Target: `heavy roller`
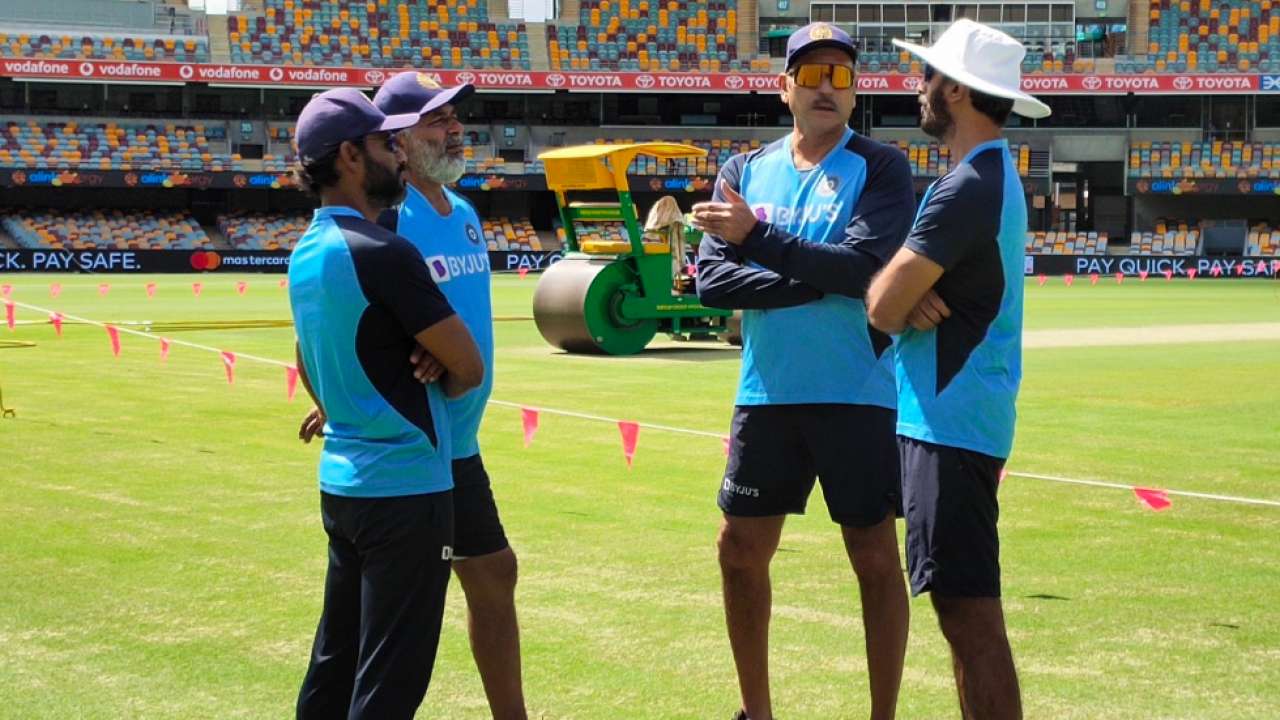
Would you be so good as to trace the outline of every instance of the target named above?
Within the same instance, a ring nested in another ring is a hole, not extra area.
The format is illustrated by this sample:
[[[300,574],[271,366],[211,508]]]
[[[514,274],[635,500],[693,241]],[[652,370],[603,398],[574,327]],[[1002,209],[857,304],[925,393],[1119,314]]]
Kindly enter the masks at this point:
[[[627,180],[627,169],[637,155],[650,155],[661,160],[704,157],[707,151],[693,146],[667,143],[588,145],[554,149],[538,155],[544,163],[548,186],[555,194],[565,232],[565,256],[541,275],[533,298],[533,316],[545,341],[568,352],[625,355],[641,352],[659,331],[679,339],[705,339],[727,336],[732,312],[701,305],[690,278],[684,271],[684,230],[674,198],[663,198],[650,214],[647,233],[640,225]],[[578,235],[577,223],[621,223],[626,238],[612,239]],[[574,200],[570,195],[598,200],[601,194],[617,196],[606,202]]]

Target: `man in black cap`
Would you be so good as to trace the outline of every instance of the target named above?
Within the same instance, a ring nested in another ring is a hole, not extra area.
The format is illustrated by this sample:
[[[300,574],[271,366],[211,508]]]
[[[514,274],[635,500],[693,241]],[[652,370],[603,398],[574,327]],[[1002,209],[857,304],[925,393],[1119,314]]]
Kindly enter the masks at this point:
[[[405,113],[419,116],[418,123],[398,133],[397,139],[405,155],[406,196],[399,208],[386,210],[379,222],[412,242],[426,259],[428,270],[477,342],[486,365],[485,382],[473,392],[449,402],[452,429],[455,524],[454,569],[466,597],[471,648],[495,720],[523,720],[527,717],[522,688],[519,631],[515,603],[517,560],[504,532],[489,478],[481,458],[477,435],[492,386],[494,350],[489,258],[480,220],[473,206],[461,195],[446,187],[459,179],[465,170],[463,127],[457,115],[458,105],[475,92],[469,83],[446,89],[425,73],[403,72],[384,83],[373,99],[376,106],[389,115]],[[414,357],[428,381],[442,369],[429,358]]]
[[[450,428],[446,397],[458,397],[484,381],[484,363],[467,329],[433,281],[420,253],[408,242],[374,223],[375,218],[403,194],[402,159],[392,133],[417,123],[417,114],[386,116],[359,91],[341,88],[316,95],[302,111],[296,126],[300,181],[322,201],[313,221],[293,251],[289,273],[290,304],[295,326],[299,374],[323,418],[324,445],[319,466],[322,518],[330,550],[323,609],[296,709],[299,719],[411,720],[424,698],[436,655],[452,555],[453,517]],[[424,347],[445,369],[440,382],[423,385],[415,376],[410,353]],[[300,434],[308,441],[316,429],[305,424]]]
[[[899,473],[894,431],[896,402],[889,337],[869,327],[863,299],[869,280],[902,244],[910,225],[914,202],[909,165],[901,151],[858,135],[847,126],[855,103],[856,49],[847,33],[827,23],[813,23],[794,32],[788,42],[782,97],[795,119],[792,133],[754,152],[734,157],[721,170],[712,202],[694,205],[694,224],[706,233],[700,246],[697,281],[700,298],[708,306],[744,309],[742,371],[732,424],[730,456],[718,498],[724,517],[718,543],[727,621],[742,698],[739,720],[773,720],[768,671],[768,627],[771,611],[770,562],[777,549],[786,514],[802,514],[816,478],[820,481],[831,519],[838,524],[860,588],[873,718],[892,718],[895,712],[907,638],[908,604],[897,544],[895,511],[899,503]]]

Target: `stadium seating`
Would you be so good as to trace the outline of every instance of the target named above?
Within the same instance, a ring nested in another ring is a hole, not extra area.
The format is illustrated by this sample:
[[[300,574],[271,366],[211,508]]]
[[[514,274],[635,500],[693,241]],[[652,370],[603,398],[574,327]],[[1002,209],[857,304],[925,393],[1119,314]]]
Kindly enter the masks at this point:
[[[474,174],[502,172],[505,168],[505,162],[495,153],[490,134],[486,131],[470,131],[464,133],[464,156],[466,163],[465,173]]]
[[[948,146],[936,142],[926,143],[908,143],[904,141],[896,141],[888,144],[895,145],[906,154],[914,177],[936,177],[947,173],[952,165]],[[1030,174],[1031,146],[1024,144],[1010,143],[1010,151],[1020,176],[1025,177]]]
[[[554,248],[546,247],[528,218],[511,219],[506,217],[482,218],[482,231],[488,250],[503,251],[511,250],[538,251]]]
[[[311,217],[298,213],[253,213],[237,212],[229,214],[225,214],[217,216],[217,227],[234,248],[244,250],[269,250],[292,249],[307,227]]]
[[[1129,177],[1158,178],[1232,178],[1275,177],[1280,171],[1280,143],[1237,143],[1214,141],[1197,143],[1139,142],[1129,148],[1128,171]]]
[[[769,71],[768,58],[740,58],[737,49],[738,17],[736,0],[582,0],[578,25],[547,25],[549,59],[552,70],[697,71],[703,72],[742,71]]]
[[[1157,219],[1154,231],[1134,231],[1130,237],[1129,255],[1172,255],[1187,256],[1199,254],[1200,232],[1198,225],[1180,221]]]
[[[1280,226],[1269,226],[1265,223],[1258,223],[1249,230],[1244,255],[1249,256],[1280,256]]]
[[[21,210],[9,212],[0,222],[6,231],[21,247],[35,249],[180,249],[213,248],[213,243],[198,223],[187,211],[119,210]]]
[[[72,32],[65,29],[51,28],[46,31],[21,31],[12,29],[0,30],[0,57],[46,58],[55,59],[96,59],[126,61],[153,61],[206,62],[210,60],[209,39],[205,36],[161,35],[142,36],[124,33]]]
[[[1280,72],[1280,3],[1275,0],[1150,0],[1148,48],[1130,49],[1131,54],[1146,51],[1145,55],[1131,56],[1116,64],[1121,73],[1144,72]]]
[[[232,170],[234,157],[228,154],[214,152],[205,133],[204,124],[107,122],[81,124],[75,120],[39,122],[33,119],[6,121],[0,135],[0,166],[31,168],[119,170]]]
[[[486,0],[421,0],[350,2],[335,0],[266,0],[264,15],[234,14],[226,19],[232,62],[273,64],[437,68],[531,69],[525,24],[514,22],[491,23]]]
[[[1107,255],[1108,243],[1108,234],[1104,232],[1037,231],[1028,233],[1025,251],[1029,254],[1054,255]]]

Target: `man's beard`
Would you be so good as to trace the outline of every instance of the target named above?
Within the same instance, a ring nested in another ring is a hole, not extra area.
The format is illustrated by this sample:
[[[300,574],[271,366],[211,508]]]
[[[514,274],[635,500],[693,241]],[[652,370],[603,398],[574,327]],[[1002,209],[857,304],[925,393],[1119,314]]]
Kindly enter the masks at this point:
[[[393,171],[372,160],[369,155],[365,154],[364,158],[365,180],[363,189],[370,202],[379,207],[385,208],[394,206],[402,200],[404,195],[404,183],[401,177],[402,167],[398,167]]]
[[[943,94],[943,84],[939,83],[928,95],[928,99],[925,111],[921,115],[921,128],[926,134],[943,141],[945,136],[949,135],[954,125],[954,118],[950,113]]]
[[[409,153],[409,165],[416,175],[442,185],[447,185],[457,182],[465,172],[466,166],[466,159],[461,157],[455,158],[448,154],[446,146],[434,143],[425,143]]]

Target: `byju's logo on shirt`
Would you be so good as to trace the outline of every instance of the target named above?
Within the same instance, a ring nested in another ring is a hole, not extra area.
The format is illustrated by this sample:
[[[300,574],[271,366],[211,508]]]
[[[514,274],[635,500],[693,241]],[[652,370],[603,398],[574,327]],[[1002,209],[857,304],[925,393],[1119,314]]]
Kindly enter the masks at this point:
[[[488,254],[484,252],[458,256],[433,255],[424,259],[427,265],[432,278],[437,284],[447,282],[453,279],[480,273],[488,273],[490,269]]]
[[[809,205],[797,208],[793,207],[776,206],[771,204],[760,204],[753,207],[754,212],[757,219],[783,227],[790,227],[793,223],[825,221],[831,223],[836,222],[839,217],[840,205],[835,203],[822,203],[824,204]]]

